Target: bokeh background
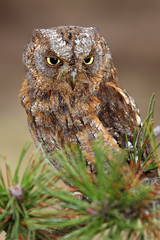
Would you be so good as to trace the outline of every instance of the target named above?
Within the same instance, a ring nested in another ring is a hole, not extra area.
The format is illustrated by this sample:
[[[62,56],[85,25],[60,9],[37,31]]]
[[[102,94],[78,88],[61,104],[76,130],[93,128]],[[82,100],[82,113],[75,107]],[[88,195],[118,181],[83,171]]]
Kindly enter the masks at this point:
[[[19,91],[25,76],[21,59],[22,52],[26,44],[30,39],[34,28],[48,28],[59,25],[71,25],[92,26],[97,27],[104,36],[110,46],[115,65],[118,70],[120,86],[128,90],[135,99],[141,111],[142,119],[146,118],[150,98],[152,93],[156,93],[155,124],[160,124],[160,0],[58,0],[1,0],[0,3],[0,152],[7,155],[8,159],[12,166],[12,170],[15,168],[20,152],[26,140],[31,139],[28,129],[24,110],[20,104],[19,97]]]
[[[8,159],[14,167],[25,141],[31,139],[28,128],[24,110],[21,105],[19,99],[19,91],[25,75],[21,58],[22,52],[26,44],[30,39],[34,28],[48,28],[59,25],[69,25],[96,26],[106,39],[111,49],[115,65],[118,69],[119,81],[120,86],[128,90],[135,99],[141,111],[142,119],[146,118],[150,98],[153,92],[156,94],[155,124],[160,124],[160,0],[70,0],[1,0],[0,5],[0,152],[7,155]]]

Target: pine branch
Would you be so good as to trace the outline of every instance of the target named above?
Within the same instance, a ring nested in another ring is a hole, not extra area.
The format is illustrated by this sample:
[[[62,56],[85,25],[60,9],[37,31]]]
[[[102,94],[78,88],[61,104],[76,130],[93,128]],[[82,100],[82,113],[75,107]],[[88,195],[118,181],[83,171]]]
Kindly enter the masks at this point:
[[[0,185],[1,192],[0,209],[0,230],[7,230],[7,239],[20,239],[20,235],[25,239],[58,239],[59,235],[65,235],[62,239],[92,239],[96,234],[101,234],[103,240],[104,235],[110,239],[116,239],[116,236],[122,237],[124,231],[130,236],[137,236],[141,237],[146,233],[151,235],[158,236],[160,229],[159,223],[154,221],[160,216],[158,210],[154,209],[154,205],[160,203],[159,195],[160,191],[158,186],[151,187],[147,185],[145,187],[138,179],[135,183],[135,175],[126,162],[127,156],[125,152],[114,152],[110,149],[104,148],[102,140],[94,142],[93,148],[95,155],[94,159],[97,171],[97,175],[93,175],[87,168],[85,164],[85,156],[77,145],[71,149],[67,148],[63,151],[56,152],[55,156],[64,168],[59,174],[52,168],[45,164],[44,157],[35,160],[35,153],[32,157],[27,166],[23,176],[19,184],[18,183],[19,178],[17,174],[17,169],[11,181],[14,185],[8,189],[4,182],[2,175]],[[61,189],[57,182],[60,178],[65,181],[76,187],[75,191],[79,191],[81,198],[77,197],[72,191],[72,189]],[[23,150],[23,154],[27,151],[26,146]],[[7,169],[7,176],[12,176]]]
[[[35,240],[39,239],[93,239],[96,235],[98,239],[160,239],[160,181],[157,177],[157,183],[152,186],[144,183],[140,179],[140,175],[145,171],[149,171],[160,165],[158,162],[152,164],[149,158],[154,156],[157,158],[156,150],[159,145],[155,146],[155,138],[153,132],[153,114],[154,98],[152,98],[148,116],[142,127],[144,133],[141,139],[139,134],[135,135],[134,145],[135,151],[119,151],[106,147],[103,143],[101,137],[93,142],[93,147],[94,157],[82,152],[78,145],[75,145],[70,148],[66,147],[63,151],[56,151],[52,157],[59,161],[61,168],[59,172],[45,163],[46,157],[51,158],[43,154],[38,157],[39,148],[31,157],[21,179],[19,175],[21,164],[28,149],[30,144],[26,144],[21,152],[17,167],[13,176],[5,156],[1,156],[6,167],[6,179],[0,170],[0,232],[6,231],[6,239],[12,240],[19,239]],[[136,154],[137,148],[139,157],[143,155],[144,145],[150,140],[152,143],[153,151],[138,172],[134,170],[137,166]],[[86,158],[95,166],[96,174],[94,174],[86,165]],[[69,186],[60,187],[59,180],[66,182]],[[128,165],[128,155],[133,163]]]

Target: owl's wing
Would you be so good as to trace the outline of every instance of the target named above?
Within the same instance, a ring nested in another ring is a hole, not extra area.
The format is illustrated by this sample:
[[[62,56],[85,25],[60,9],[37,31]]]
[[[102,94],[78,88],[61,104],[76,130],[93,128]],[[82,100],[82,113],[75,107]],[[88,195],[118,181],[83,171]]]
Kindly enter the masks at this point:
[[[132,144],[133,140],[134,129],[137,128],[139,129],[141,125],[141,119],[140,117],[138,108],[136,106],[134,99],[124,90],[120,88],[115,84],[110,82],[104,82],[100,84],[99,90],[97,96],[100,102],[100,110],[98,114],[99,119],[103,125],[107,130],[114,138],[117,142],[118,144],[121,148],[125,148],[126,146],[126,139],[125,134],[127,134],[128,139]]]
[[[127,134],[128,142],[131,148],[133,141],[133,137],[135,129],[136,128],[138,132],[142,124],[141,119],[139,114],[139,110],[136,106],[134,99],[124,90],[120,88],[115,84],[108,82],[104,83],[101,83],[97,97],[100,101],[101,105],[100,106],[100,110],[98,114],[99,119],[103,125],[107,130],[114,138],[118,144],[122,148],[126,148],[126,139],[125,134]],[[148,155],[152,152],[152,148],[150,142],[147,142],[145,148],[143,152],[142,161],[144,161]],[[158,169],[154,169],[150,171],[141,175],[141,178],[148,177],[153,177],[158,176]],[[152,156],[152,163],[155,162],[154,156]],[[143,130],[141,133],[140,139],[143,134]]]

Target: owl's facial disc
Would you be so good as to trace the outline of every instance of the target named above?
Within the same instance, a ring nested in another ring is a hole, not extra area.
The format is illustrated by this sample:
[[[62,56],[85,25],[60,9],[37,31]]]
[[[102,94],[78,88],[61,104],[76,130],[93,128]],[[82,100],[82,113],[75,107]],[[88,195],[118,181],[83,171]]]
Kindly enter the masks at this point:
[[[67,61],[67,59],[62,59],[56,55],[57,54],[52,51],[48,51],[44,54],[43,58],[47,67],[48,70],[49,68],[51,79],[53,76],[53,74],[56,70],[58,74],[58,76],[57,80],[59,80],[62,84],[62,81],[64,81],[68,83],[72,90],[73,91],[78,82],[81,84],[82,84],[88,80],[87,74],[90,70],[91,72],[92,67],[94,64],[95,57],[95,53],[93,53],[93,51],[87,56],[80,58],[82,59],[77,59],[75,56],[74,52],[71,54],[73,54],[72,58]]]
[[[68,78],[67,77],[67,82],[68,82],[72,89],[73,91],[76,85],[76,82],[79,80],[76,66],[75,65],[75,69],[70,72]],[[82,66],[83,64],[85,68],[86,65],[86,67],[90,67],[90,65],[92,65],[94,61],[94,57],[92,56],[90,57],[85,58],[82,62]]]

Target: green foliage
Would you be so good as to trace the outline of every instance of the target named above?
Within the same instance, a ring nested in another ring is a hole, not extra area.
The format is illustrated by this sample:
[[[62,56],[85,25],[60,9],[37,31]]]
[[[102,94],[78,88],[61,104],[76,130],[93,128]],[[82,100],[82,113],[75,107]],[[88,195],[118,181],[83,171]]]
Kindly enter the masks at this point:
[[[156,144],[156,142],[154,134],[153,120],[155,103],[155,95],[153,94],[150,101],[148,116],[147,117],[143,123],[138,133],[137,133],[135,128],[133,143],[133,150],[130,150],[129,144],[128,147],[129,158],[133,165],[135,170],[137,171],[141,169],[146,172],[155,169],[159,164],[159,162],[157,150],[160,145],[160,143]],[[143,163],[144,164],[139,164],[143,162],[142,161],[143,154],[145,150],[145,148],[149,148],[148,144],[151,144],[152,148],[152,150],[150,154],[148,154],[148,155]],[[152,158],[155,158],[155,161],[153,162],[148,161]],[[127,134],[126,136],[126,141],[128,144]]]
[[[26,222],[30,219],[34,219],[37,211],[39,213],[43,210],[43,215],[42,219],[46,217],[49,214],[45,213],[47,206],[50,206],[50,199],[46,196],[42,194],[37,183],[41,183],[44,187],[48,185],[47,178],[53,179],[54,177],[54,172],[52,172],[50,167],[46,165],[43,155],[36,159],[38,149],[36,153],[32,155],[24,172],[21,181],[19,177],[19,172],[20,166],[28,149],[30,144],[28,142],[22,150],[15,172],[13,177],[12,177],[9,164],[7,162],[4,156],[1,156],[5,162],[6,168],[6,181],[5,181],[1,170],[0,175],[0,191],[1,195],[0,200],[0,233],[4,230],[7,231],[6,239],[35,239],[35,236],[41,239],[45,239],[46,235],[47,237],[49,236],[45,234],[35,226],[31,226]],[[51,185],[50,190],[52,191],[53,187]],[[36,228],[36,232],[32,230]]]
[[[135,182],[135,176],[126,162],[127,156],[125,152],[114,151],[104,147],[101,139],[94,142],[93,146],[94,156],[92,160],[95,164],[97,175],[93,174],[85,165],[86,158],[78,146],[74,146],[70,150],[67,146],[64,151],[57,151],[54,156],[62,165],[61,173],[46,165],[43,156],[35,160],[36,154],[33,155],[28,164],[20,181],[18,174],[21,161],[29,146],[25,145],[20,158],[14,175],[12,178],[8,165],[6,161],[7,176],[9,188],[6,185],[3,179],[2,172],[0,178],[0,189],[1,193],[0,204],[0,230],[7,230],[6,239],[58,239],[58,235],[64,235],[62,239],[91,239],[98,234],[103,239],[123,239],[123,234],[127,234],[125,239],[130,239],[134,236],[142,240],[145,233],[156,236],[160,230],[159,224],[155,222],[158,213],[152,206],[158,197],[158,189],[152,187],[147,185],[145,186],[139,181]],[[71,188],[60,188],[58,182],[59,178],[75,187],[74,192],[70,192]],[[75,192],[79,192],[78,197]]]
[[[6,180],[0,170],[0,232],[6,231],[6,240],[25,239],[29,240],[52,239],[74,239],[78,240],[99,239],[103,239],[107,240],[112,239],[160,239],[160,214],[159,210],[160,188],[158,184],[154,186],[144,185],[136,171],[135,170],[137,162],[135,158],[138,150],[139,159],[142,155],[144,150],[144,144],[147,144],[148,139],[151,139],[153,145],[155,145],[155,140],[153,134],[153,125],[152,114],[154,98],[152,98],[149,115],[142,127],[144,132],[141,136],[142,128],[135,137],[134,146],[135,150],[132,153],[129,148],[128,152],[109,148],[104,145],[100,136],[93,144],[93,156],[82,152],[78,145],[73,146],[68,149],[67,145],[63,151],[56,151],[50,160],[56,159],[61,165],[59,172],[46,163],[51,157],[42,154],[38,157],[39,148],[31,157],[23,173],[22,179],[19,177],[20,167],[26,153],[30,144],[26,143],[22,151],[13,177],[8,163],[3,155],[2,157],[6,167]],[[143,170],[149,171],[155,168],[155,164],[151,166],[147,164],[150,161],[148,157],[143,166]],[[86,161],[90,162],[95,167],[94,172],[86,165]],[[128,156],[135,164],[127,164]],[[59,180],[63,181],[68,185],[60,184]]]

